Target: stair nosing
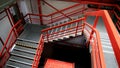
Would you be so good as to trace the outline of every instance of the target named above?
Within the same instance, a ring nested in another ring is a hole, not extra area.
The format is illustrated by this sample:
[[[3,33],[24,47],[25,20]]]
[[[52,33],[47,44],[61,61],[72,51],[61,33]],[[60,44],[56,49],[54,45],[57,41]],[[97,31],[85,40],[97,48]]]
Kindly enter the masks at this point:
[[[23,50],[16,48],[13,49],[15,50],[28,53],[30,54],[34,54],[35,56],[35,54],[36,53],[25,50]]]
[[[6,64],[6,66],[7,66],[15,68],[21,68],[10,64]]]
[[[34,56],[33,58],[28,56],[19,55],[17,54],[11,53],[11,55],[23,58],[27,59],[34,60]]]
[[[25,62],[16,60],[14,59],[9,59],[9,61],[16,62],[20,63],[21,64],[32,66],[32,64],[30,63]]]

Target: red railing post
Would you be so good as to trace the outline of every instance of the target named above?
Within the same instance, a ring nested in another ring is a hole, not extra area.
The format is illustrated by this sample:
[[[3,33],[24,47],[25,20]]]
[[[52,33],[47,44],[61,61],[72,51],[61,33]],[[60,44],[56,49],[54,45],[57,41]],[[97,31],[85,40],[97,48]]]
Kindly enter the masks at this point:
[[[76,29],[75,36],[77,36],[78,27],[80,22],[77,22]]]
[[[51,14],[51,23],[53,23],[53,19],[52,18],[53,16]]]
[[[96,16],[93,26],[95,29],[98,23],[99,17],[99,16]]]
[[[32,22],[31,15],[29,13],[29,18],[31,24]]]
[[[47,41],[49,41],[49,37],[48,30],[47,31]]]
[[[43,25],[43,21],[42,14],[41,4],[41,0],[37,0],[38,6],[39,16],[41,25]]]
[[[98,22],[99,16],[96,16],[93,26],[95,29]],[[87,43],[87,47],[88,47],[93,34],[94,34],[94,33],[93,29],[90,34],[90,36]]]

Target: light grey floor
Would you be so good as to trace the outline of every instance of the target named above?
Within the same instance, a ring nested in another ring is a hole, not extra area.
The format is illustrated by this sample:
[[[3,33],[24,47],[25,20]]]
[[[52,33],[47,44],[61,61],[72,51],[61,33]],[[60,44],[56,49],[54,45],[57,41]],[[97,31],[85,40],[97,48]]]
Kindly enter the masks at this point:
[[[104,56],[106,65],[106,68],[118,68],[118,66],[115,56],[111,43],[109,39],[109,37],[107,33],[106,29],[103,22],[102,17],[100,17],[98,21],[97,27],[96,27],[100,34],[100,35],[102,46]],[[91,16],[87,18],[87,22],[92,25],[93,25],[95,19],[96,18]]]

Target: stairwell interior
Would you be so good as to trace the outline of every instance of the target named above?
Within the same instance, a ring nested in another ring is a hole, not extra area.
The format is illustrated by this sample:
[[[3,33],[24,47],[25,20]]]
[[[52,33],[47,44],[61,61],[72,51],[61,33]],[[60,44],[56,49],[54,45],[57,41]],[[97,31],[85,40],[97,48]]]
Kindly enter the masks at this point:
[[[0,67],[3,68],[119,68],[120,66],[120,53],[119,55],[120,47],[120,34],[119,36],[120,28],[120,20],[119,16],[120,14],[120,10],[119,3],[115,3],[117,2],[116,0],[114,4],[109,3],[113,1],[98,2],[80,1],[79,0],[73,1],[74,0],[69,1],[63,0],[65,1],[34,0],[36,1],[30,0],[13,0],[9,1],[5,0],[7,1],[3,3],[2,8],[0,8],[0,33]],[[62,3],[66,3],[65,4],[61,6]],[[44,13],[48,13],[48,15],[46,14]]]

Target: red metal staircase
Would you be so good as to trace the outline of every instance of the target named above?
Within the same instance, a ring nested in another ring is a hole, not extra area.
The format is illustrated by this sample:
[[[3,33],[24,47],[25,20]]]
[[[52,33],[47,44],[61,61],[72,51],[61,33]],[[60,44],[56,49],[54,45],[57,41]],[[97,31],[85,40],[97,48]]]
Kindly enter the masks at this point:
[[[110,42],[112,46],[109,47],[114,49],[113,50],[112,52],[114,52],[115,58],[117,60],[117,64],[119,68],[120,66],[120,53],[119,55],[120,47],[120,38],[119,34],[110,17],[107,11],[108,10],[99,10],[100,8],[96,9],[100,11],[98,11],[88,12],[94,9],[85,8],[85,5],[82,5],[82,8],[78,8],[70,11],[71,12],[64,12],[67,10],[71,10],[69,9],[81,6],[80,4],[76,4],[72,6],[64,9],[62,10],[58,10],[58,11],[48,15],[31,14],[27,14],[24,18],[26,22],[34,23],[39,22],[39,23],[36,24],[40,24],[40,21],[38,18],[33,18],[36,17],[41,16],[46,18],[49,20],[44,20],[43,18],[43,22],[47,22],[44,24],[46,24],[51,28],[43,29],[42,31],[42,35],[41,33],[40,39],[36,47],[37,48],[35,48],[28,46],[21,45],[21,47],[23,47],[32,48],[36,50],[36,53],[30,52],[31,51],[22,50],[15,48],[13,48],[17,51],[28,53],[31,53],[35,55],[31,58],[33,58],[30,64],[24,62],[11,59],[9,59],[10,55],[15,55],[17,54],[14,54],[10,52],[13,45],[16,41],[19,35],[20,35],[24,28],[24,24],[20,24],[23,22],[22,19],[20,20],[12,27],[8,36],[5,43],[4,43],[1,51],[0,52],[0,67],[4,67],[4,66],[8,60],[8,59],[14,62],[17,62],[26,65],[28,65],[33,68],[38,68],[39,63],[43,49],[44,45],[44,43],[54,42],[54,40],[60,40],[58,39],[68,38],[71,36],[76,37],[74,36],[78,36],[82,34],[83,34],[86,36],[87,40],[87,45],[85,46],[90,46],[91,48],[91,55],[92,67],[95,68],[104,68],[108,67],[107,63],[104,61],[107,61],[105,55],[105,53],[103,53],[104,48],[102,46],[106,44],[100,43],[104,40],[101,40],[100,35],[104,35],[103,34],[99,34],[98,30],[96,28],[98,21],[98,17],[101,16],[104,22],[105,27],[106,27],[109,38],[109,42],[106,42],[109,44]],[[119,9],[119,7],[118,5],[104,4],[89,2],[80,2],[83,4],[97,4],[99,7],[104,6],[111,6],[115,7]],[[93,26],[92,26],[86,22],[86,20],[88,16],[96,16],[96,18]],[[64,15],[60,15],[57,13],[62,12],[68,16],[75,18],[75,19],[69,21],[69,19],[65,18],[65,16]],[[119,30],[119,18],[115,12],[113,12],[117,17],[118,21],[116,24],[118,27]],[[81,13],[85,14],[81,16],[76,16],[77,14],[81,14]],[[30,59],[29,57],[22,56],[23,58]],[[11,67],[15,67],[17,66],[7,64]],[[62,20],[64,20],[64,22],[58,22]],[[3,12],[6,11],[5,9]],[[18,56],[20,57],[20,55],[17,55]],[[53,16],[54,14],[54,18]],[[13,57],[15,56],[11,56]]]

